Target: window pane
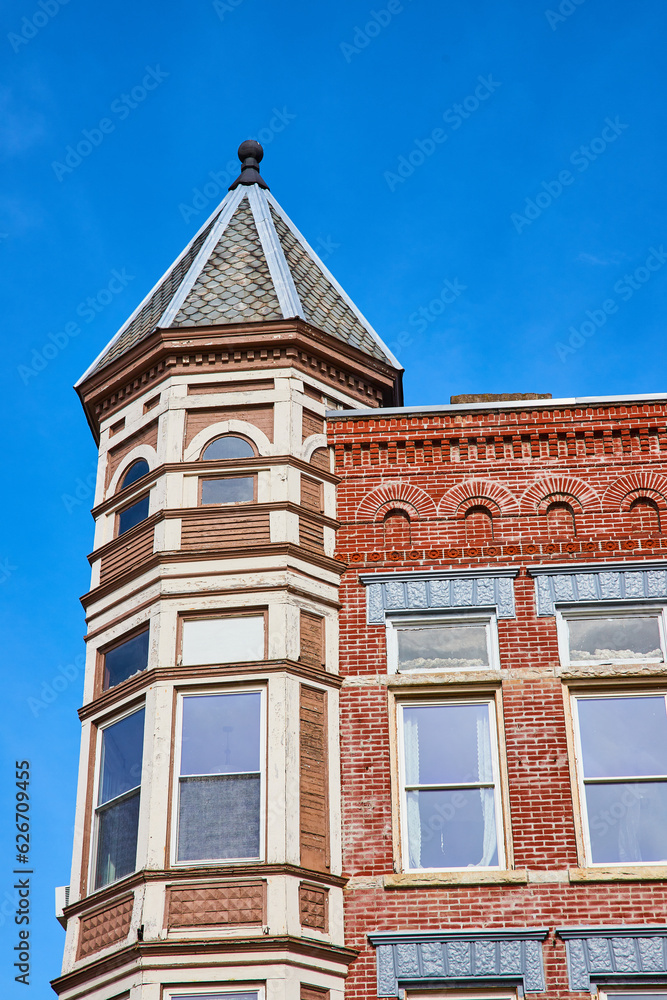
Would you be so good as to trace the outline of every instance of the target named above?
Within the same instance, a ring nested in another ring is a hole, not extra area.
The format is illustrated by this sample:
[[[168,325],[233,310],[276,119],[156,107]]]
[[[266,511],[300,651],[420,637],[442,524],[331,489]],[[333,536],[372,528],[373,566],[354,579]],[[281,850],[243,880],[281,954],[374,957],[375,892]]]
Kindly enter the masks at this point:
[[[254,451],[250,444],[242,438],[231,436],[225,436],[217,439],[210,443],[204,450],[201,459],[208,460],[237,459],[254,457]]]
[[[207,993],[203,994],[199,993],[195,994],[175,994],[171,995],[171,1000],[257,1000],[258,996],[258,992],[226,992]]]
[[[591,843],[592,861],[597,864],[642,862],[663,863],[667,860],[667,782],[586,784],[586,799]]]
[[[647,696],[622,698],[578,699],[578,710],[584,774],[586,778],[607,777],[667,775],[667,714],[664,696]]]
[[[252,775],[181,779],[180,790],[178,860],[183,861],[215,859],[250,858],[259,858],[260,842],[260,777]]]
[[[406,797],[409,868],[465,868],[471,866],[496,866],[498,860],[493,789],[459,790],[450,791],[430,791],[408,792]]]
[[[147,629],[123,643],[108,651],[104,656],[104,688],[108,689],[123,681],[139,671],[146,669],[148,661],[149,639],[149,630]]]
[[[489,706],[485,704],[465,705],[431,705],[403,707],[405,771],[406,785],[462,783],[493,780],[489,726]]]
[[[143,709],[102,730],[102,745],[101,777],[99,789],[98,804],[102,804],[140,785],[143,749],[144,711]]]
[[[663,660],[658,617],[627,616],[620,618],[603,618],[592,620],[568,619],[570,659],[576,661],[642,660],[651,659]]]
[[[148,463],[145,460],[141,459],[133,463],[123,477],[121,485],[121,489],[135,482],[149,471]]]
[[[131,506],[120,512],[118,518],[118,535],[121,535],[135,526],[148,517],[149,509],[149,498],[147,495]]]
[[[95,888],[105,885],[133,872],[136,866],[137,831],[139,815],[140,794],[138,790],[135,794],[99,812],[97,819],[97,860],[95,876]]]
[[[231,477],[216,479],[202,479],[202,504],[226,504],[242,502],[251,502],[254,498],[254,477]]]
[[[241,662],[264,659],[264,616],[241,616],[187,621],[183,622],[183,649],[182,658],[184,664],[208,664]]]
[[[180,773],[184,775],[225,774],[260,770],[260,724],[261,694],[257,692],[234,694],[184,697],[183,702],[183,730]]]
[[[399,670],[424,669],[439,669],[488,665],[487,632],[485,625],[465,626],[423,626],[398,628]]]

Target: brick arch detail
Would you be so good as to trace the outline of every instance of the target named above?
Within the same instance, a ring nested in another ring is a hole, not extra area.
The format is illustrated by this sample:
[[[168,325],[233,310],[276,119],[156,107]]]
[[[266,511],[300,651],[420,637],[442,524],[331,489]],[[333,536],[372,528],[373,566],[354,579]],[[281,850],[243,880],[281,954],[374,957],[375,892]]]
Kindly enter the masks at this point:
[[[565,504],[570,508],[575,515],[584,512],[584,506],[577,496],[571,493],[562,492],[548,494],[541,499],[537,507],[537,512],[541,515],[546,514],[551,507],[557,504],[561,505]]]
[[[544,511],[550,502],[567,502],[585,513],[601,511],[600,500],[595,491],[586,483],[572,476],[551,476],[536,481],[526,490],[521,499],[521,511],[526,514],[533,514]]]
[[[508,489],[493,481],[475,480],[467,480],[449,489],[441,498],[438,508],[439,514],[446,517],[464,517],[467,510],[472,506],[487,506],[494,515],[513,515],[519,513],[519,506],[515,497]]]
[[[375,513],[375,521],[382,521],[395,512],[399,511],[407,515],[410,521],[418,519],[418,514],[417,510],[413,504],[405,501],[389,500],[380,505]]]
[[[408,482],[399,481],[382,484],[366,495],[361,502],[357,510],[357,515],[360,519],[369,520],[375,520],[381,507],[386,514],[387,504],[391,501],[397,501],[405,503],[413,507],[417,517],[427,517],[436,515],[436,507],[432,498],[422,489]]]
[[[661,511],[667,511],[667,479],[656,473],[638,471],[622,478],[613,483],[604,495],[605,507],[616,510],[627,511],[633,501],[644,498],[653,500]]]

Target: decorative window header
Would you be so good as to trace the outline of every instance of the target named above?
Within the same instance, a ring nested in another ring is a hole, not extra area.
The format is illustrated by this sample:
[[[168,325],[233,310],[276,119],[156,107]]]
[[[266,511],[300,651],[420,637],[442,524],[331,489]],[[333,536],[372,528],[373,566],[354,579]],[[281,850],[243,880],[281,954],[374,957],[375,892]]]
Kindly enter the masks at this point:
[[[569,990],[596,992],[595,983],[600,982],[624,985],[638,985],[658,982],[662,984],[667,973],[667,925],[649,925],[629,926],[616,926],[559,928],[556,932],[566,943]]]
[[[398,997],[405,988],[463,983],[486,986],[514,983],[527,992],[542,992],[546,991],[541,944],[548,934],[547,928],[531,929],[515,928],[479,931],[394,933],[379,933],[368,936],[377,953],[377,997]]]
[[[528,567],[528,572],[535,578],[537,612],[539,616],[555,615],[555,604],[581,604],[608,601],[626,601],[667,599],[667,562],[644,561],[635,563],[544,566]]]
[[[518,573],[518,569],[498,570],[483,570],[442,572],[387,573],[360,576],[360,580],[367,588],[367,620],[369,624],[383,624],[386,612],[401,611],[417,612],[431,610],[490,608],[495,606],[498,618],[514,618],[515,614],[513,579]]]

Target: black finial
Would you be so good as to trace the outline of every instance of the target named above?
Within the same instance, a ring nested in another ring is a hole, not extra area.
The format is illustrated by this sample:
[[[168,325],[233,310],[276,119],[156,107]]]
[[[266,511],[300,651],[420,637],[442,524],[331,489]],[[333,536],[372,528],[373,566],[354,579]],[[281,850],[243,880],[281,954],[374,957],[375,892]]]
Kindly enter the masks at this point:
[[[268,186],[259,173],[259,164],[262,159],[264,154],[262,146],[259,142],[252,140],[246,140],[239,147],[238,152],[238,156],[242,164],[241,172],[238,178],[230,185],[229,190],[233,190],[240,185],[248,185],[257,184],[264,189],[269,190]]]

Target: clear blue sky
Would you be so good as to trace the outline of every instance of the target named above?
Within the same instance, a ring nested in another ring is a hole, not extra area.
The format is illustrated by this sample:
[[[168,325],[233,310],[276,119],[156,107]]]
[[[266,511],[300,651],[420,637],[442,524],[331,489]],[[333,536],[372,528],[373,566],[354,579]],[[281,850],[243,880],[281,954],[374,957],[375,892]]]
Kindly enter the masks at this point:
[[[222,183],[241,140],[255,136],[266,144],[263,172],[275,195],[406,367],[406,403],[446,403],[452,393],[476,391],[548,391],[562,395],[660,391],[665,388],[663,315],[667,277],[667,214],[664,44],[667,10],[661,0],[560,0],[560,4],[527,0],[339,0],[322,3],[231,0],[159,3],[8,0],[0,14],[0,102],[4,126],[1,138],[0,256],[5,294],[5,527],[0,556],[4,678],[0,781],[0,980],[3,997],[49,998],[48,979],[58,973],[63,935],[53,916],[53,885],[68,883],[78,741],[83,617],[77,597],[88,589],[87,553],[92,545],[89,483],[95,448],[72,385],[214,207],[217,172]],[[11,890],[13,761],[27,757],[33,762],[34,958],[32,992],[12,981],[13,926],[4,914]],[[84,140],[82,162],[66,150]]]

